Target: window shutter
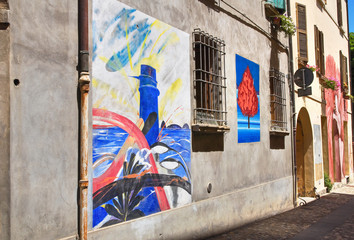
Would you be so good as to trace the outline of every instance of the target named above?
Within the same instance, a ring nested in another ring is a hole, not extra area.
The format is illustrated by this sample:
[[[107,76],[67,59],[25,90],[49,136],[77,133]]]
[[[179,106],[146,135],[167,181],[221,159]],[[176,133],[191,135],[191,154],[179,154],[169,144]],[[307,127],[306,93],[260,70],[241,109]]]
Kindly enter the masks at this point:
[[[342,26],[342,13],[341,0],[337,0],[337,9],[338,25],[341,26]]]
[[[344,83],[348,86],[348,80],[347,63],[347,59],[342,53],[342,51],[340,51],[340,67],[341,79],[342,89],[344,86],[343,82]]]
[[[348,84],[348,74],[347,61],[347,57],[344,56],[343,63],[344,61],[344,72],[345,70],[344,76],[344,80],[348,87],[349,87]]]
[[[319,36],[320,52],[320,66],[319,64],[320,69],[320,73],[323,75],[325,75],[325,62],[324,45],[324,36],[322,31],[319,31]]]
[[[315,37],[314,35],[315,41],[315,54],[316,62],[316,66],[319,67],[321,72],[322,72],[320,60],[320,44],[319,35],[319,31],[316,25],[314,27],[314,33]]]
[[[303,5],[298,4],[296,5],[297,9],[297,17],[298,37],[298,50],[299,60],[306,62],[308,61],[307,39],[306,17],[306,7]]]
[[[306,7],[302,5],[297,5],[298,9],[298,29],[306,31],[307,30],[306,27]]]
[[[299,53],[301,58],[305,61],[307,61],[307,35],[303,33],[299,33]]]

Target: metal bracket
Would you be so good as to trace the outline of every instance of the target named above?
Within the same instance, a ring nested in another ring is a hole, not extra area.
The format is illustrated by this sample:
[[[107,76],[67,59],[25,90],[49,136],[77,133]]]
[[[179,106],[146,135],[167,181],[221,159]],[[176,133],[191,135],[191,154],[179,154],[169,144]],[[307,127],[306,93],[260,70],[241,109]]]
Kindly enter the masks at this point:
[[[89,52],[87,51],[81,50],[79,54],[79,71],[82,72],[88,72],[89,70]]]
[[[88,188],[89,182],[88,180],[80,180],[79,183],[79,187],[82,188]]]
[[[312,95],[312,88],[310,87],[306,87],[308,88],[302,88],[304,89],[300,88],[298,90],[298,97],[299,97],[305,96]]]
[[[307,205],[307,204],[306,200],[300,197],[298,197],[302,202],[299,203],[300,206],[304,206]]]

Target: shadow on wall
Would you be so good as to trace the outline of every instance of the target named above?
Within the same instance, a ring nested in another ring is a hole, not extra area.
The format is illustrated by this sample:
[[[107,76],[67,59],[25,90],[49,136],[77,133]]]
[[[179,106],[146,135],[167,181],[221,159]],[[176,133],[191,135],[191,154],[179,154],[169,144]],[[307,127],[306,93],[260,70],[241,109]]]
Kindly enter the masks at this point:
[[[230,4],[223,2],[223,4],[228,6],[227,9],[223,9],[225,8],[219,6],[219,2],[221,1],[209,0],[200,0],[198,1],[202,3],[205,5],[210,9],[212,9],[217,12],[221,12],[236,20],[237,20],[237,22],[245,25],[246,26],[259,33],[265,35],[269,37],[262,29],[254,23],[250,23],[250,20],[246,15],[238,10],[231,4]],[[229,9],[231,9],[234,11],[229,11]],[[245,16],[248,20],[245,20]]]

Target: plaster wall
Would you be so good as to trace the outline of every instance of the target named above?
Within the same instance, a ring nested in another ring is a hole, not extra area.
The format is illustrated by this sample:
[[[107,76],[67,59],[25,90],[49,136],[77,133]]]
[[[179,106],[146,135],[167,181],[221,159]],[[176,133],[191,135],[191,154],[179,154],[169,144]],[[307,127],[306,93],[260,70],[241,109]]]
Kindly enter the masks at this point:
[[[10,132],[10,168],[11,202],[10,206],[11,218],[11,239],[53,239],[77,233],[77,196],[78,174],[78,128],[77,73],[76,69],[77,61],[77,1],[36,1],[14,0],[9,2],[10,6],[9,14],[11,46],[10,95],[11,95],[10,114],[11,127]],[[18,87],[13,84],[14,78],[19,80]]]
[[[331,19],[337,23],[338,22],[337,5],[337,1],[327,1],[327,3],[325,6],[325,10],[322,10],[328,12],[329,15]],[[342,27],[345,32],[347,32],[347,22],[346,20],[348,16],[347,15],[346,6],[348,1],[344,0],[341,0],[342,12]]]
[[[214,196],[237,189],[291,175],[290,137],[286,137],[286,150],[269,150],[269,128],[270,124],[269,103],[269,90],[268,75],[270,58],[270,41],[264,35],[245,24],[238,22],[241,18],[233,19],[229,14],[239,15],[227,6],[220,6],[226,9],[219,12],[212,9],[200,2],[180,1],[169,3],[154,1],[147,5],[139,1],[120,1],[188,33],[192,33],[194,28],[199,28],[225,41],[226,45],[226,61],[228,124],[232,129],[225,134],[225,150],[221,152],[192,153],[192,172],[194,176],[194,186],[193,199],[196,201]],[[260,65],[260,77],[261,139],[259,143],[237,144],[236,91],[234,58],[236,53],[255,62]],[[232,6],[237,9],[244,8],[246,14],[251,16],[258,8],[258,16],[262,16],[264,11],[258,1],[250,1],[245,4],[241,4],[236,1],[229,1]],[[280,71],[287,74],[287,55],[280,50]],[[264,18],[259,18],[253,20],[267,31],[270,23]],[[209,195],[205,190],[209,181],[213,184],[213,191]],[[221,26],[227,26],[232,27],[232,31],[226,31]],[[194,62],[191,51],[191,61],[192,67]],[[279,171],[273,171],[276,164]],[[197,170],[203,165],[203,171]],[[287,40],[282,39],[285,45]],[[275,159],[281,159],[278,163]],[[289,96],[287,91],[287,100]]]
[[[346,2],[342,0],[342,13],[343,23],[342,30],[339,28],[337,18],[337,1],[327,1],[326,5],[321,5],[319,1],[312,1],[299,0],[295,1],[291,1],[291,14],[296,24],[296,3],[301,4],[306,6],[307,30],[308,58],[308,65],[316,65],[314,31],[314,24],[318,27],[319,31],[322,31],[324,36],[324,48],[325,64],[327,56],[333,56],[336,63],[336,67],[339,72],[340,62],[339,50],[349,59],[348,46],[348,42]],[[298,113],[302,107],[306,107],[309,113],[312,126],[315,125],[321,125],[322,106],[321,108],[322,96],[321,92],[322,90],[318,76],[314,73],[314,80],[311,86],[312,88],[312,95],[305,97],[295,97],[296,112]],[[293,35],[294,68],[295,72],[298,68],[298,53],[297,34]],[[324,185],[323,179],[314,179],[315,183],[315,186],[318,190],[323,189]],[[348,144],[347,149],[349,149],[350,160],[352,158],[351,144]],[[351,127],[348,127],[348,136],[351,137]],[[348,126],[351,126],[351,118],[348,116]],[[320,173],[320,166],[313,166]],[[351,115],[350,103],[347,112]],[[347,68],[349,72],[349,60]],[[299,89],[295,86],[295,90]]]
[[[263,2],[255,0],[245,2],[235,1],[221,1],[220,8],[209,7],[207,2],[182,0],[178,1],[159,1],[127,0],[122,2],[185,32],[191,34],[196,27],[226,41],[226,61],[228,125],[231,131],[224,133],[224,151],[192,153],[191,159],[193,179],[192,204],[179,208],[103,229],[90,232],[89,237],[93,239],[116,239],[118,234],[124,239],[141,239],[172,238],[177,235],[186,239],[192,236],[203,237],[207,234],[213,234],[292,208],[291,144],[290,136],[285,136],[285,150],[270,150],[269,133],[270,124],[269,75],[272,47],[279,51],[279,71],[288,74],[286,50],[269,38],[270,27],[269,22],[265,19]],[[10,188],[11,239],[54,239],[75,235],[77,230],[78,135],[77,64],[77,1],[34,1],[14,0],[10,2],[11,43],[10,51],[10,113]],[[242,144],[237,144],[236,84],[235,53],[240,55],[260,65],[260,90],[261,142]],[[280,32],[277,37],[284,46],[287,41]],[[289,101],[287,101],[287,122],[290,123]],[[205,189],[210,182],[213,189],[210,194]],[[12,83],[14,79],[18,79],[20,84],[15,87]],[[254,23],[238,12],[239,11],[247,15]],[[193,64],[193,54],[191,50],[190,59]],[[290,98],[286,87],[286,99]],[[172,228],[165,228],[168,223]]]
[[[9,73],[9,61],[10,31],[8,27],[0,27],[0,114],[0,178],[0,239],[8,239],[10,231],[10,170],[9,172],[10,166],[10,95],[9,90],[10,86]],[[0,23],[7,23],[8,10],[0,7]]]
[[[289,198],[291,198],[291,190],[289,193],[289,187],[292,183],[292,177],[286,177],[284,178],[229,193],[194,203],[190,205],[141,218],[128,222],[88,232],[88,239],[93,240],[100,239],[115,240],[119,235],[119,239],[137,239],[141,240],[150,239],[177,239],[191,239],[203,239],[211,235],[219,234],[228,230],[256,220],[261,216],[265,217],[270,216],[291,208],[289,204]],[[61,239],[63,240],[75,240],[74,236]],[[274,189],[284,193],[274,195]],[[270,198],[274,202],[268,201]]]
[[[344,33],[342,36],[337,24],[337,8],[336,1],[327,1],[328,3],[323,7],[317,3],[320,1],[311,1],[299,0],[297,1],[291,1],[291,14],[295,22],[296,20],[296,3],[301,4],[306,6],[307,29],[308,59],[308,65],[315,65],[316,61],[315,56],[314,25],[318,27],[319,31],[322,31],[324,35],[324,52],[325,56],[332,55],[336,61],[338,69],[339,67],[339,51],[341,50],[344,56],[348,57],[348,37],[346,15],[346,4],[344,0],[342,0],[343,27]],[[313,93],[311,97],[315,98],[317,100],[321,100],[321,89],[319,84],[318,77],[315,76],[314,82],[312,83]],[[293,45],[294,55],[294,65],[296,71],[298,62],[297,53],[298,49],[297,40],[297,33],[293,37],[294,47]],[[296,108],[301,109],[301,105]],[[349,60],[348,62],[348,70],[349,68]]]
[[[176,235],[186,239],[192,236],[202,236],[207,228],[210,234],[244,224],[253,219],[260,218],[292,207],[291,146],[290,136],[285,136],[285,149],[279,150],[270,150],[269,133],[270,124],[269,81],[268,75],[272,58],[272,47],[279,51],[279,71],[288,74],[288,66],[286,49],[280,47],[276,41],[272,42],[264,32],[270,33],[270,26],[264,15],[264,6],[258,1],[249,1],[241,3],[237,1],[222,1],[219,7],[212,7],[208,2],[194,1],[175,1],[171,2],[161,1],[132,1],[126,0],[121,2],[189,34],[196,28],[200,29],[225,41],[226,47],[227,106],[228,114],[227,118],[230,131],[224,134],[224,151],[204,152],[193,152],[191,157],[192,189],[192,204],[179,208],[94,231],[90,233],[91,239],[107,238],[112,239],[119,233],[122,239],[154,239],[158,237],[171,238]],[[260,65],[260,101],[261,123],[261,142],[241,144],[237,144],[236,83],[235,54],[238,54]],[[177,223],[181,226],[165,231],[163,225],[169,223]],[[287,41],[281,32],[277,36],[282,45],[287,45]],[[190,52],[191,69],[194,69],[193,51]],[[245,14],[255,22],[257,27],[235,9]],[[289,104],[287,100],[287,122],[290,123]],[[206,192],[209,183],[213,184],[211,193]],[[290,99],[286,82],[286,99]],[[193,40],[190,36],[190,47]],[[197,216],[193,216],[195,212],[199,212]],[[282,187],[276,187],[280,183]],[[191,71],[191,81],[193,76]]]

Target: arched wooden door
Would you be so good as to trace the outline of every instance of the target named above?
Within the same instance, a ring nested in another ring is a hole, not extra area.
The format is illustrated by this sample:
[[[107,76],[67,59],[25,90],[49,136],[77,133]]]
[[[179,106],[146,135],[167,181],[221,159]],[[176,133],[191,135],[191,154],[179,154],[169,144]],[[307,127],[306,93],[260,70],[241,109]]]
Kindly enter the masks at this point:
[[[297,191],[299,196],[314,196],[314,169],[313,146],[313,137],[311,124],[308,112],[305,108],[302,108],[299,113],[297,122],[296,133],[296,151],[297,185]]]

